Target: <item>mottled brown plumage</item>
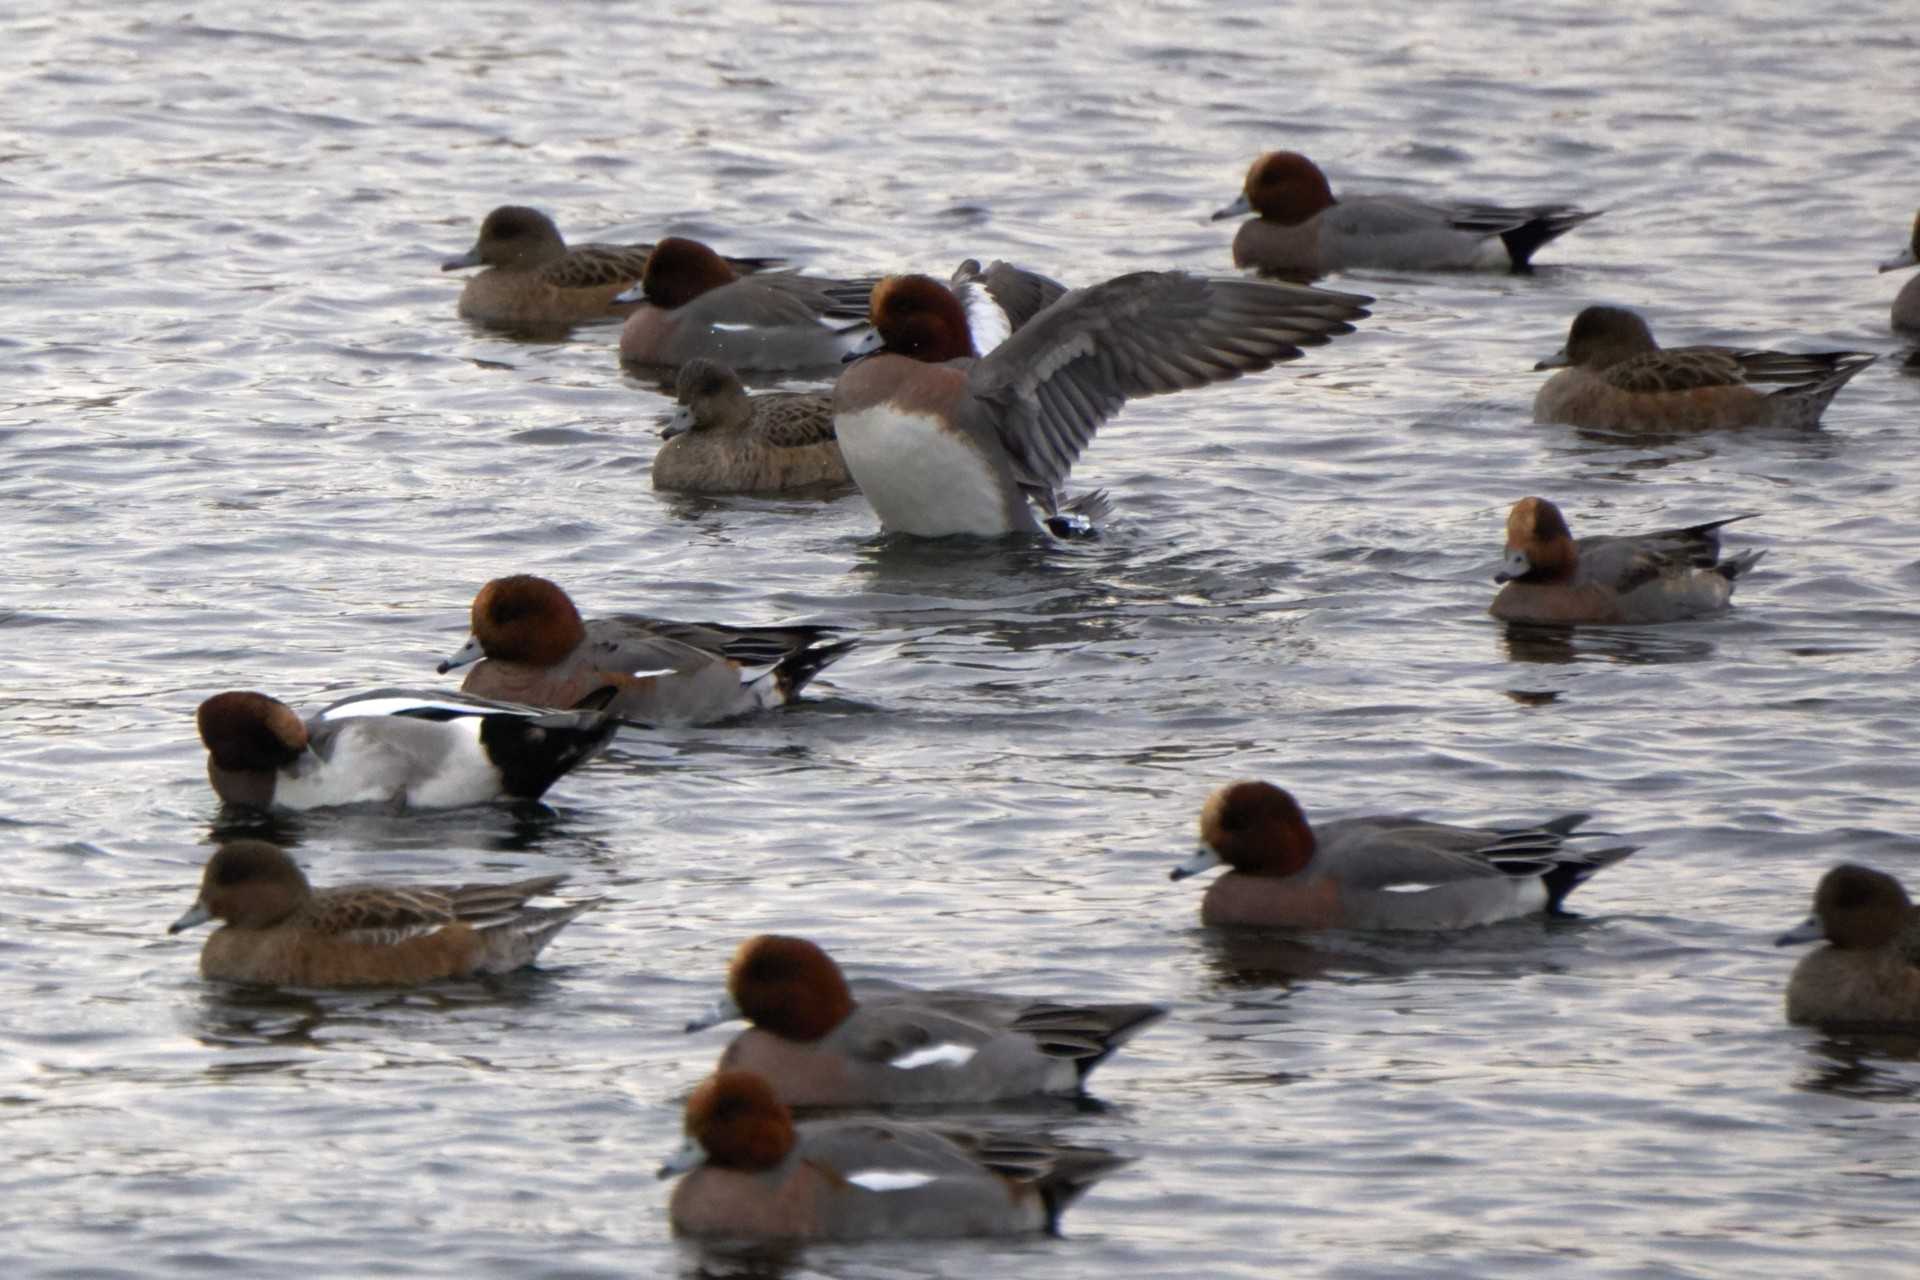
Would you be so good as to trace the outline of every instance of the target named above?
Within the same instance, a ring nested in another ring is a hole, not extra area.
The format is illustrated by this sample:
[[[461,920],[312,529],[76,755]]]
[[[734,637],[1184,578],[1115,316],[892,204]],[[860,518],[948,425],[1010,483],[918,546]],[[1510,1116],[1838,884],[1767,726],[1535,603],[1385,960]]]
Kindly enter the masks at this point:
[[[1816,888],[1813,913],[1801,925],[1776,939],[1779,946],[1824,940],[1825,944],[1802,959],[1794,970],[1786,991],[1786,1015],[1790,1022],[1827,1026],[1909,1028],[1920,1024],[1920,917],[1897,878],[1874,869],[1844,864],[1827,871]]]
[[[1610,430],[1694,430],[1747,426],[1813,427],[1840,388],[1877,357],[1859,352],[1790,353],[1714,346],[1659,348],[1642,316],[1623,308],[1591,306],[1578,313],[1562,351],[1536,365],[1536,369],[1561,368],[1539,391],[1533,408],[1536,421]]]
[[[417,886],[358,884],[315,890],[284,850],[260,840],[239,840],[223,846],[206,864],[197,901],[168,931],[177,932],[214,918],[225,922],[202,947],[201,970],[205,977],[255,983],[324,987],[412,985],[444,978],[506,972],[530,963],[561,928],[595,902],[576,902],[560,908],[527,908],[529,899],[549,894],[568,877],[555,875],[508,883]]]
[[[459,315],[490,327],[538,333],[599,320],[619,319],[631,313],[638,303],[615,303],[615,296],[641,282],[654,244],[566,244],[553,220],[537,210],[520,206],[500,206],[489,213],[471,250],[442,264],[443,272],[484,265],[487,269],[467,282],[459,303]],[[776,259],[727,259],[727,269],[747,274],[778,263]]]
[[[665,441],[653,460],[652,477],[655,488],[668,491],[713,494],[736,493],[764,494],[843,487],[851,483],[834,435],[830,393],[772,392],[749,396],[737,375],[727,366],[702,358],[684,363],[676,380],[675,395],[680,407],[662,432]]]

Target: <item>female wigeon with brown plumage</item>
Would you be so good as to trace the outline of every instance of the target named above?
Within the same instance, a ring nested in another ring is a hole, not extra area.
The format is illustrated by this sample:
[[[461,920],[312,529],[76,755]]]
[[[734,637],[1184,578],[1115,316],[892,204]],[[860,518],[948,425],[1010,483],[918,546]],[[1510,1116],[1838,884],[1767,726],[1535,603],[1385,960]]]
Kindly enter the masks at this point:
[[[654,244],[566,244],[553,220],[536,209],[512,205],[495,208],[484,219],[473,247],[442,264],[442,272],[481,266],[487,268],[467,281],[458,303],[459,315],[492,328],[542,334],[579,324],[623,318],[639,304],[616,302],[617,295],[640,282]],[[729,270],[748,273],[778,264],[778,259],[733,259]]]
[[[1816,888],[1812,915],[1776,940],[1776,945],[1825,943],[1798,963],[1789,981],[1784,1001],[1789,1022],[1838,1027],[1912,1028],[1920,1025],[1920,917],[1899,881],[1887,872],[1845,863],[1824,873]]]
[[[1873,354],[1849,351],[1795,353],[1701,345],[1661,349],[1643,318],[1626,308],[1590,305],[1574,318],[1564,348],[1536,364],[1536,370],[1560,369],[1535,395],[1533,420],[1608,431],[1689,431],[1743,427],[1812,428],[1843,385],[1878,358]]]
[[[318,987],[410,986],[442,979],[508,972],[531,963],[561,929],[598,900],[545,909],[527,906],[528,900],[548,895],[568,878],[561,874],[508,883],[412,886],[360,884],[315,890],[293,860],[279,847],[260,840],[236,840],[221,847],[206,863],[197,900],[168,930],[173,934],[214,919],[223,922],[202,947],[200,966],[204,977],[250,983]]]

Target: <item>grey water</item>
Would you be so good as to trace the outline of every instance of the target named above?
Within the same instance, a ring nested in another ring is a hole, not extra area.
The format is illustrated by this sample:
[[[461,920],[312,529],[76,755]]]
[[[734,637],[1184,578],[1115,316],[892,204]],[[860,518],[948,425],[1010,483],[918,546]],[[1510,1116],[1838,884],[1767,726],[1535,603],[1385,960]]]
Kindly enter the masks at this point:
[[[1463,4],[841,4],[172,6],[27,0],[0,17],[0,200],[10,241],[0,271],[0,830],[0,1255],[10,1276],[571,1275],[1395,1277],[1877,1275],[1910,1268],[1920,1091],[1916,1046],[1835,1039],[1783,1024],[1779,995],[1794,956],[1771,947],[1829,863],[1858,859],[1914,878],[1920,386],[1886,317],[1899,280],[1874,274],[1912,224],[1920,37],[1895,5]],[[848,275],[1007,257],[1079,285],[1141,267],[1228,271],[1232,224],[1209,224],[1257,153],[1282,146],[1316,156],[1339,186],[1606,208],[1522,276],[1340,276],[1380,300],[1358,332],[1264,376],[1126,407],[1075,469],[1118,507],[1104,538],[1070,545],[905,545],[879,537],[864,501],[685,501],[649,488],[660,394],[618,371],[611,327],[522,343],[457,319],[458,278],[438,272],[497,203],[542,206],[574,240],[690,235]],[[545,813],[309,814],[274,826],[318,882],[568,874],[606,902],[511,980],[362,995],[242,991],[198,979],[196,936],[167,937],[221,826],[191,711],[220,688],[261,688],[309,708],[344,690],[433,683],[484,580],[520,570],[555,577],[588,612],[837,623],[863,638],[800,708],[737,725],[640,734],[552,790]],[[1172,1004],[1175,1014],[1099,1070],[1092,1104],[988,1114],[1140,1157],[1071,1210],[1061,1240],[821,1247],[770,1259],[675,1242],[653,1168],[677,1144],[680,1104],[725,1040],[678,1030],[716,991],[735,943],[767,929],[813,936],[858,974]],[[1166,880],[1210,788],[1240,776],[1285,783],[1313,815],[1405,810],[1476,823],[1584,810],[1643,849],[1578,892],[1573,921],[1526,920],[1446,938],[1221,936],[1198,928],[1198,888]],[[1531,423],[1535,372],[1582,304],[1641,307],[1665,340],[1884,352],[1811,431],[1620,439]],[[1484,615],[1508,504],[1532,492],[1559,500],[1578,532],[1628,531],[1753,512],[1727,540],[1769,552],[1724,617],[1691,626],[1513,636]]]

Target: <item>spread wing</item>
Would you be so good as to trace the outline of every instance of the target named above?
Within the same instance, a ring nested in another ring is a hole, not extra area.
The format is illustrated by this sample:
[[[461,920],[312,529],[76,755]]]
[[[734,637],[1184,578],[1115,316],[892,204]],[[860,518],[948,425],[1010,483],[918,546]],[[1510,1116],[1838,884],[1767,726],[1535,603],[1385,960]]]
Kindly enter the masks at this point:
[[[1275,282],[1141,271],[1068,293],[969,368],[969,390],[991,410],[1022,485],[1049,491],[1059,487],[1095,430],[1128,399],[1193,388],[1267,368],[1352,329],[1351,321],[1365,316],[1371,298]]]

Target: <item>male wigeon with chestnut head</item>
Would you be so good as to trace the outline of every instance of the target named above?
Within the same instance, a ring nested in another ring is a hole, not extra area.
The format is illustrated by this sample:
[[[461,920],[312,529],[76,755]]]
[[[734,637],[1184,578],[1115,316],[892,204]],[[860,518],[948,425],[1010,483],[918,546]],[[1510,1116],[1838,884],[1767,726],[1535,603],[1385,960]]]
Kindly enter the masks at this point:
[[[1896,296],[1891,309],[1891,322],[1894,328],[1911,331],[1920,331],[1920,275],[1908,281]],[[1920,215],[1916,215],[1906,244],[1898,254],[1879,265],[1879,272],[1902,270],[1920,265]]]
[[[1297,801],[1283,788],[1260,781],[1240,781],[1218,789],[1201,810],[1199,851],[1170,874],[1176,880],[1224,865],[1230,869],[1210,885],[1202,901],[1202,922],[1211,925],[1277,926],[1298,929],[1455,930],[1539,912],[1561,914],[1564,898],[1594,873],[1636,851],[1627,845],[1581,851],[1566,846],[1588,815],[1570,814],[1534,825],[1509,828],[1461,827],[1398,815],[1343,818],[1310,826]]]
[[[961,299],[945,284],[926,276],[894,276],[875,286],[872,302],[873,335],[834,388],[835,429],[850,472],[887,530],[922,537],[1062,532],[1058,489],[1094,432],[1129,399],[1199,387],[1267,368],[1352,329],[1352,321],[1367,315],[1365,297],[1240,278],[1219,279],[1177,272],[1138,272],[1067,293],[989,349],[982,349]]]
[[[726,998],[687,1028],[691,1031],[742,1016],[753,1024],[734,1039],[721,1058],[720,1068],[750,1070],[765,1078],[787,1105],[835,1106],[975,1103],[1050,1094],[1078,1094],[1091,1071],[1140,1030],[1165,1015],[1165,1007],[1153,1004],[1093,1004],[960,990],[923,990],[873,979],[851,987],[834,960],[815,944],[800,938],[761,934],[741,944],[730,967]]]
[[[1062,1213],[1086,1188],[1130,1161],[1103,1149],[1061,1145],[1040,1137],[976,1131],[950,1124],[934,1128],[876,1118],[818,1120],[798,1123],[765,1080],[751,1072],[725,1069],[698,1085],[685,1106],[685,1145],[659,1170],[662,1178],[684,1173],[669,1202],[669,1219],[675,1233],[691,1236],[783,1241],[998,1236],[1057,1231]]]
[[[1843,864],[1826,871],[1816,888],[1812,915],[1776,940],[1776,945],[1825,944],[1798,962],[1786,991],[1786,1015],[1790,1022],[1835,1027],[1910,1029],[1920,1025],[1920,918],[1899,881],[1887,873],[1857,865]]]
[[[847,652],[856,642],[834,640],[832,628],[819,626],[737,627],[714,623],[685,623],[630,614],[584,621],[566,591],[548,579],[520,573],[485,583],[471,606],[471,635],[462,647],[438,666],[441,674],[477,661],[461,687],[468,694],[543,707],[571,707],[605,687],[615,691],[607,710],[623,719],[648,726],[705,724],[791,703],[818,672]],[[771,668],[755,677],[742,674],[747,667]]]
[[[467,281],[457,306],[461,316],[492,328],[543,334],[579,324],[625,317],[635,306],[616,302],[616,296],[640,282],[653,244],[566,244],[552,219],[536,209],[512,205],[495,208],[483,222],[472,249],[441,264],[443,272],[478,267],[487,268]],[[777,259],[733,260],[731,269],[751,272],[778,263]]]
[[[1505,558],[1494,580],[1502,585],[1488,611],[1502,621],[1544,624],[1634,624],[1678,621],[1718,612],[1728,606],[1735,582],[1761,559],[1765,551],[1752,549],[1722,561],[1719,532],[1727,524],[1751,517],[1737,516],[1701,524],[1638,535],[1592,535],[1575,540],[1560,509],[1546,498],[1530,497],[1518,501],[1508,514]]]
[[[624,325],[619,348],[622,363],[650,367],[676,367],[694,358],[712,359],[740,371],[831,370],[867,333],[867,297],[871,280],[843,280],[784,272],[744,276],[707,245],[684,237],[667,237],[653,247],[639,286],[620,295],[621,301],[639,303]]]
[[[1613,306],[1588,306],[1574,318],[1564,348],[1536,364],[1536,370],[1560,369],[1535,395],[1534,421],[1613,431],[1686,431],[1742,427],[1813,428],[1838,391],[1878,356],[1852,351],[1793,353],[1705,345],[1660,348],[1643,318],[1633,311]]]
[[[508,883],[404,886],[363,883],[316,891],[293,860],[279,847],[256,839],[225,843],[206,863],[197,900],[168,930],[174,934],[212,920],[223,922],[202,947],[200,967],[204,977],[238,982],[317,987],[412,986],[441,979],[505,973],[529,964],[565,925],[597,902],[582,901],[551,908],[530,907],[529,900],[550,895],[567,877],[555,875]]]
[[[1491,269],[1526,272],[1538,248],[1598,214],[1562,203],[1511,207],[1469,202],[1432,202],[1399,195],[1351,195],[1336,200],[1325,175],[1314,162],[1298,152],[1278,151],[1261,155],[1250,166],[1240,198],[1213,214],[1213,221],[1257,214],[1240,226],[1233,243],[1234,265],[1299,280],[1355,269],[1406,271]]]
[[[209,782],[223,802],[257,808],[306,809],[363,803],[429,810],[500,801],[538,799],[558,778],[596,754],[614,736],[619,720],[604,710],[614,690],[599,687],[583,695],[575,709],[559,712],[459,695],[383,690],[339,700],[304,721],[288,704],[256,691],[228,691],[206,699],[197,710],[198,733],[207,749]]]
[[[771,494],[826,491],[852,484],[834,434],[830,396],[821,392],[773,391],[750,396],[735,371],[718,362],[697,358],[681,365],[675,383],[676,411],[661,432],[664,442],[654,457],[650,474],[656,490],[701,494]]]

